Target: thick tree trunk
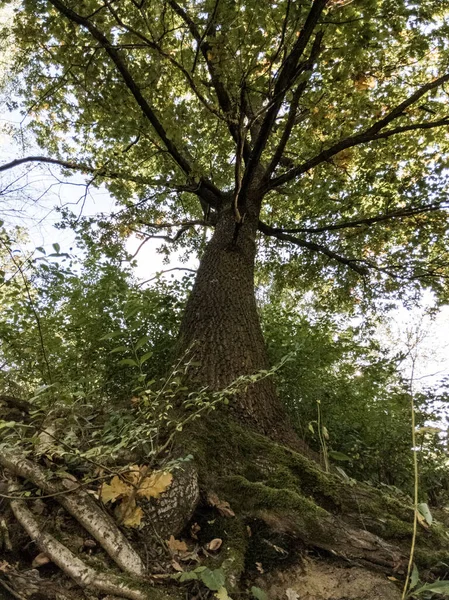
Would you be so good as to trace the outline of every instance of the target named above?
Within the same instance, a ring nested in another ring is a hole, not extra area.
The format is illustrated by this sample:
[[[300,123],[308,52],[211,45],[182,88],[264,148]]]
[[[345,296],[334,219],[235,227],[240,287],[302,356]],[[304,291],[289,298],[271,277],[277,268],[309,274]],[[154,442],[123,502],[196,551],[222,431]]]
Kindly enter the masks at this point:
[[[194,287],[188,302],[181,327],[181,347],[183,352],[187,351],[199,365],[193,369],[193,378],[197,384],[216,390],[224,388],[241,375],[250,375],[269,368],[266,350],[255,300],[254,285],[254,265],[256,253],[257,211],[253,210],[251,215],[247,215],[236,236],[236,226],[232,209],[228,207],[219,214],[214,234],[207,246],[201,261]],[[284,437],[287,429],[283,410],[276,393],[274,381],[269,377],[251,385],[245,393],[240,393],[234,402],[232,408],[239,419],[272,437]]]

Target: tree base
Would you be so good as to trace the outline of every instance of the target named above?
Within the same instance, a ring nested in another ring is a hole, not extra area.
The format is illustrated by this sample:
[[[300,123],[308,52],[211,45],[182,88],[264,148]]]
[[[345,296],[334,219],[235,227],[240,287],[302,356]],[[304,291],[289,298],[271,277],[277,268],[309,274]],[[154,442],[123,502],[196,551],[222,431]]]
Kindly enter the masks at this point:
[[[196,422],[194,431],[182,433],[177,447],[178,455],[192,454],[194,458],[182,476],[175,478],[171,488],[153,503],[152,517],[165,514],[157,506],[167,506],[168,496],[172,512],[179,497],[185,526],[177,541],[169,542],[169,523],[164,536],[144,537],[134,530],[119,527],[101,505],[70,479],[71,486],[37,463],[9,454],[0,457],[6,476],[12,484],[7,495],[19,497],[23,484],[14,482],[14,477],[32,482],[48,498],[33,502],[11,498],[6,521],[7,529],[13,531],[19,522],[27,534],[11,535],[0,564],[0,575],[4,588],[16,598],[66,599],[111,597],[135,600],[170,600],[204,593],[201,577],[192,574],[199,565],[224,576],[223,585],[230,597],[256,586],[267,590],[269,598],[288,597],[315,600],[339,599],[337,589],[346,590],[341,598],[374,599],[373,586],[386,586],[382,598],[396,599],[396,587],[386,576],[400,583],[406,571],[412,535],[413,509],[406,499],[324,471],[313,461],[220,415],[216,421],[210,416]],[[435,521],[430,528],[420,527],[415,556],[420,575],[432,579],[439,575],[437,565],[449,560],[446,528]],[[198,494],[186,495],[182,490],[194,488],[198,473],[202,497],[198,505]],[[44,566],[31,565],[31,560],[40,552],[49,558]],[[95,538],[93,556],[87,552],[82,540]],[[24,547],[30,548],[29,537],[38,547],[26,557]],[[220,548],[211,547],[211,540],[219,540]],[[187,511],[185,499],[190,497],[192,505]]]

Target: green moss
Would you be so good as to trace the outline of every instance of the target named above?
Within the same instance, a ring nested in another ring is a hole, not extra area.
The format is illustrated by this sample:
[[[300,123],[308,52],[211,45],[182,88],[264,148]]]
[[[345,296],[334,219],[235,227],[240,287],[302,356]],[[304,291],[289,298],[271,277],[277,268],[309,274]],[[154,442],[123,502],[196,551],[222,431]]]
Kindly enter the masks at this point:
[[[330,547],[337,541],[326,537],[326,528],[333,518],[342,516],[352,527],[366,529],[402,547],[406,555],[408,551],[412,533],[413,509],[404,497],[395,497],[394,492],[376,489],[366,484],[345,480],[333,473],[326,473],[312,460],[263,436],[242,427],[222,413],[214,419],[207,417],[195,423],[194,431],[184,432],[183,447],[187,453],[192,453],[199,471],[202,489],[217,491],[221,499],[229,501],[240,522],[250,519],[260,519],[271,525],[273,529],[289,531],[312,546],[315,539],[321,547]],[[436,555],[438,550],[447,546],[446,532],[432,526],[430,531],[420,531],[418,537],[418,552]],[[238,552],[240,564],[244,546]]]

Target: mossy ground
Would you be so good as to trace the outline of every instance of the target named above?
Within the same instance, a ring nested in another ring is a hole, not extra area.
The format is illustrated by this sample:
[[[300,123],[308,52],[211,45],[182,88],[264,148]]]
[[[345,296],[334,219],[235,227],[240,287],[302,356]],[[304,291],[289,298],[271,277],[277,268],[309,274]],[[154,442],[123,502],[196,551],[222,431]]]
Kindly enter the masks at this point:
[[[195,423],[195,432],[185,432],[183,444],[193,456],[199,470],[201,486],[204,490],[214,490],[220,498],[229,502],[238,519],[245,524],[260,522],[271,525],[273,537],[280,534],[295,536],[296,540],[310,547],[314,547],[314,536],[319,535],[321,543],[332,547],[332,536],[325,540],[326,519],[337,517],[352,527],[370,531],[400,548],[404,555],[408,555],[412,537],[413,507],[403,497],[395,496],[393,492],[376,489],[366,484],[343,478],[335,473],[325,473],[318,464],[302,455],[263,436],[253,432],[220,414],[216,419],[209,417]],[[418,567],[427,568],[440,562],[449,560],[449,547],[446,529],[441,525],[435,524],[429,529],[419,528],[418,534],[416,560]],[[248,541],[245,552],[250,552],[252,545]],[[248,561],[245,557],[245,564],[248,569]]]

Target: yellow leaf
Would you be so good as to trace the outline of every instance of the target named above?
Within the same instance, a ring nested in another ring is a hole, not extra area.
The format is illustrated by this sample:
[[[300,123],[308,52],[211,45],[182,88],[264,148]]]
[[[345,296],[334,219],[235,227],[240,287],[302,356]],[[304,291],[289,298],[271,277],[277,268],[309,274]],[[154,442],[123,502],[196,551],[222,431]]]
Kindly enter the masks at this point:
[[[221,587],[214,595],[217,600],[232,600],[230,596],[229,596],[225,587]]]
[[[156,498],[162,493],[166,491],[171,484],[173,479],[172,474],[166,471],[154,471],[150,476],[145,477],[141,483],[137,492],[137,497]]]
[[[125,483],[117,476],[114,476],[109,484],[105,484],[101,487],[100,496],[102,501],[106,504],[107,502],[114,501],[122,497],[130,494],[131,488]]]
[[[138,527],[142,520],[143,516],[143,512],[141,508],[136,506],[127,511],[128,512],[123,520],[123,524],[128,527]]]
[[[137,485],[146,471],[147,467],[139,467],[139,465],[131,465],[125,473],[123,473],[123,477],[133,486]]]
[[[114,513],[118,521],[127,527],[138,527],[140,524],[144,515],[142,509],[136,506],[136,503],[134,499],[125,498],[115,507]]]

